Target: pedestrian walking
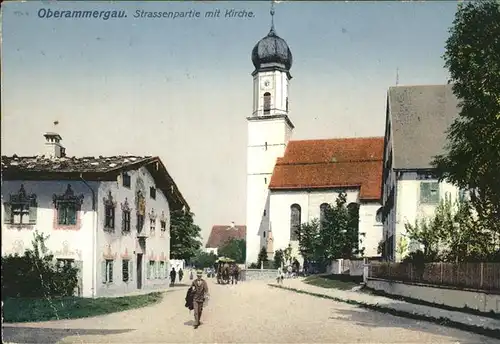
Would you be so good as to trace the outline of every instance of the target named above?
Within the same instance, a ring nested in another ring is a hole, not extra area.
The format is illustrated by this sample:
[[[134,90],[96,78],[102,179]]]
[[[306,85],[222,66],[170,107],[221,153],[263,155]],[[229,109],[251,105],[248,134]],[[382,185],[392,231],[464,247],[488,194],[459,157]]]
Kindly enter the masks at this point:
[[[203,306],[206,301],[208,301],[209,296],[209,292],[207,283],[202,277],[202,271],[198,269],[197,274],[197,279],[193,282],[191,287],[193,290],[193,303],[195,323],[194,326],[195,329],[199,327],[202,314],[203,310]]]
[[[181,283],[183,278],[183,273],[184,275],[182,268],[180,268],[178,272],[179,282],[180,283]]]
[[[193,280],[194,277],[193,270],[191,267],[189,276],[190,280]]]
[[[171,272],[170,273],[170,277],[172,287],[175,284],[176,274],[175,268],[172,268]]]
[[[278,284],[282,284],[283,282],[284,275],[283,274],[281,267],[278,268],[277,277],[277,282]]]

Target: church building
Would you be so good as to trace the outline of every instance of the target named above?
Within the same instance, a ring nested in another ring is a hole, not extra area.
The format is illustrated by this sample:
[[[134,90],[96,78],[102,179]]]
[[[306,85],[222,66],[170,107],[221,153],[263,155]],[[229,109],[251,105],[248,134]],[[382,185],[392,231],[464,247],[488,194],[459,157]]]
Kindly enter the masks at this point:
[[[276,250],[292,246],[294,256],[301,262],[295,230],[301,224],[320,218],[326,204],[334,204],[339,192],[346,192],[348,207],[358,207],[360,216],[359,228],[361,245],[365,248],[365,256],[377,256],[377,247],[383,232],[381,204],[381,194],[384,141],[383,137],[291,141],[294,126],[289,116],[289,89],[291,78],[292,54],[287,42],[276,34],[273,20],[269,33],[256,44],[252,51],[253,73],[253,109],[251,115],[247,117],[248,127],[247,157],[246,252],[247,265],[257,262],[259,251],[265,246],[270,259]],[[275,12],[271,9],[272,19]]]

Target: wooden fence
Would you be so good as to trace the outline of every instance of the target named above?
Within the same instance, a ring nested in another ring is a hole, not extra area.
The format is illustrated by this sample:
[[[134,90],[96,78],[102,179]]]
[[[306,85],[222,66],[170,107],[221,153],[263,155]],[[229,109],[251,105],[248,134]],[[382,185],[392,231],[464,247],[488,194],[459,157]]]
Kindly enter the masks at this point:
[[[369,277],[378,278],[396,281],[421,283],[474,289],[496,291],[500,291],[500,263],[427,263],[423,269],[409,263],[372,263],[369,269]]]

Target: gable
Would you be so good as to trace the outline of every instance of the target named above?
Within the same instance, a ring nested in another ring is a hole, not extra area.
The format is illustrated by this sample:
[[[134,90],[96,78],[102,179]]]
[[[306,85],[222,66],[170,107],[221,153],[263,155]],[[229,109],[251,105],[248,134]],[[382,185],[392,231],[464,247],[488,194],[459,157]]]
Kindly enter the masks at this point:
[[[398,169],[425,169],[432,168],[431,163],[433,157],[444,152],[446,141],[446,131],[457,117],[459,112],[459,103],[452,90],[452,85],[424,85],[422,86],[398,86],[390,88],[388,94],[388,108],[390,116],[393,156],[393,168]]]

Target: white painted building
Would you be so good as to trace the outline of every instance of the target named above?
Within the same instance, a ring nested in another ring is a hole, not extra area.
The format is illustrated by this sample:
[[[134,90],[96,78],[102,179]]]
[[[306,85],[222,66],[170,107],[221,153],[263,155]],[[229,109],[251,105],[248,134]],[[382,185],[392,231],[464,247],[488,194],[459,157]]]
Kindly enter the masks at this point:
[[[79,294],[84,297],[94,297],[122,295],[142,289],[162,289],[170,286],[168,281],[170,246],[170,211],[189,208],[173,180],[158,157],[115,156],[111,157],[67,157],[61,144],[61,137],[54,133],[47,133],[46,155],[32,157],[2,156],[2,254],[23,254],[25,249],[30,248],[34,230],[50,235],[47,244],[49,249],[61,263],[74,263],[80,268]]]
[[[261,247],[266,247],[270,258],[277,249],[284,249],[290,244],[297,249],[298,241],[290,228],[320,217],[320,206],[324,203],[333,204],[339,192],[344,191],[348,192],[348,201],[360,205],[360,232],[367,233],[362,245],[366,247],[365,255],[376,256],[376,247],[382,236],[382,222],[377,220],[377,212],[381,206],[380,197],[382,166],[383,138],[350,139],[346,140],[322,140],[290,141],[294,127],[289,117],[289,86],[291,77],[292,54],[286,42],[277,35],[272,24],[269,34],[258,42],[252,52],[252,61],[255,68],[253,74],[253,106],[252,115],[248,117],[247,171],[246,240],[247,247],[246,258],[247,265],[256,262]],[[357,156],[367,160],[365,164],[355,161]],[[349,174],[337,173],[343,169],[349,169]],[[296,156],[297,151],[305,153],[301,158]],[[308,159],[308,154],[314,157],[315,161]],[[321,171],[314,169],[321,165]],[[312,149],[309,153],[303,150]],[[300,259],[298,252],[294,254]]]
[[[387,101],[385,142],[384,147],[383,199],[384,245],[387,258],[399,261],[405,253],[400,249],[406,241],[409,250],[414,247],[405,236],[406,232],[405,223],[415,224],[415,220],[433,216],[437,205],[447,194],[453,201],[459,197],[466,197],[457,187],[446,182],[440,182],[433,174],[431,163],[434,156],[442,153],[446,142],[446,131],[458,114],[458,102],[452,91],[452,85],[424,85],[420,86],[403,86],[391,87],[388,92]]]

